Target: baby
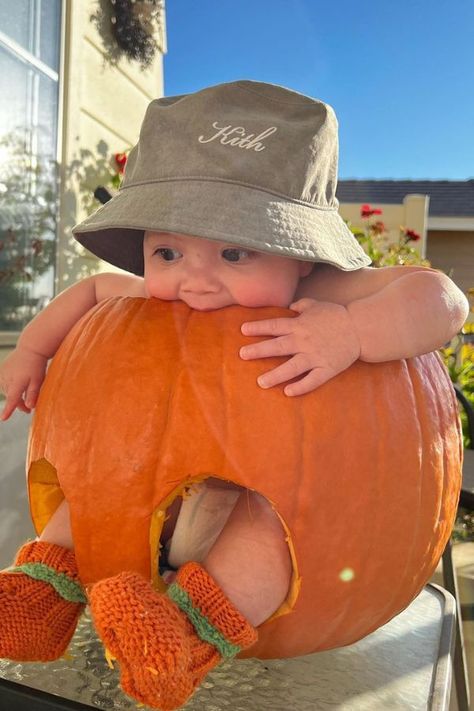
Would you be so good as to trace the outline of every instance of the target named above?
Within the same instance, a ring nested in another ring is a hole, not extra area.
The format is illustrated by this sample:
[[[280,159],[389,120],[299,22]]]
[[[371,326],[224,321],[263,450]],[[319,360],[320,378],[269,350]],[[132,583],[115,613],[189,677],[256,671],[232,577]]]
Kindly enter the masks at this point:
[[[337,124],[330,106],[275,85],[243,81],[209,88],[191,95],[154,100],[148,109],[137,146],[131,151],[121,192],[75,229],[75,237],[95,254],[132,273],[100,273],[65,290],[25,328],[14,351],[0,367],[0,386],[7,396],[1,419],[8,419],[16,407],[26,413],[33,409],[50,359],[77,320],[101,300],[119,296],[183,301],[194,310],[207,311],[238,304],[246,307],[289,306],[298,316],[242,323],[243,335],[268,337],[240,349],[242,359],[288,356],[286,361],[258,378],[262,389],[282,384],[286,396],[303,395],[318,387],[357,361],[378,362],[414,356],[440,348],[460,329],[468,313],[467,300],[448,277],[432,269],[405,266],[375,269],[336,211]],[[199,551],[184,533],[185,545],[173,545],[174,528],[183,512],[173,509],[162,536],[177,572],[165,595],[156,593],[148,582],[130,571],[99,582],[84,593],[74,556],[67,501],[60,505],[37,541],[26,543],[18,552],[14,567],[0,574],[0,656],[23,660],[54,659],[65,652],[85,602],[89,602],[99,636],[119,662],[123,689],[141,702],[167,710],[182,705],[212,667],[255,643],[259,628],[285,601],[291,578],[291,561],[283,529],[270,504],[261,496],[213,478],[206,480],[207,490],[230,504],[220,530]],[[129,606],[140,611],[135,619],[126,613]]]

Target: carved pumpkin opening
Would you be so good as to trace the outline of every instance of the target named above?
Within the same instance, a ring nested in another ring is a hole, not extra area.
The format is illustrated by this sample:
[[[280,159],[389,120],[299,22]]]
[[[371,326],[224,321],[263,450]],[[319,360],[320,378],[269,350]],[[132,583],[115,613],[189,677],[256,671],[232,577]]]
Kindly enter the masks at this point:
[[[29,494],[31,513],[34,526],[37,535],[41,534],[51,517],[65,498],[64,493],[60,485],[56,468],[45,457],[31,463],[28,474]],[[229,481],[222,478],[209,475],[201,475],[184,481],[172,491],[170,495],[152,512],[149,537],[150,545],[151,577],[154,587],[158,590],[164,592],[168,587],[159,573],[163,545],[161,540],[164,524],[174,503],[186,499],[196,490],[196,486],[207,479],[219,479],[223,481]],[[292,563],[292,574],[288,594],[285,600],[278,610],[273,614],[269,621],[292,611],[299,593],[301,581],[291,534],[286,523],[271,501],[270,502],[284,529]],[[238,485],[240,491],[251,490]]]
[[[28,482],[30,506],[33,524],[37,535],[40,535],[51,517],[64,499],[64,494],[59,483],[57,472],[53,465],[44,458],[31,463],[28,474]]]
[[[203,476],[184,480],[154,511],[152,515],[150,530],[150,545],[151,577],[155,588],[164,592],[168,586],[162,576],[167,568],[174,569],[174,565],[168,561],[169,546],[180,511],[183,502],[202,491],[202,484],[207,481],[215,484],[220,481],[228,483],[233,483],[215,475]],[[289,613],[294,606],[299,593],[300,581],[297,562],[291,534],[285,522],[271,501],[270,503],[275,513],[279,519],[284,531],[292,563],[292,575],[287,596],[283,603],[270,619]],[[219,520],[216,529],[210,533],[212,542],[216,539],[230,515],[241,492],[253,490],[238,486],[231,491],[227,501],[222,503],[223,512],[222,516],[216,516]],[[166,530],[171,517],[174,521],[171,529]]]

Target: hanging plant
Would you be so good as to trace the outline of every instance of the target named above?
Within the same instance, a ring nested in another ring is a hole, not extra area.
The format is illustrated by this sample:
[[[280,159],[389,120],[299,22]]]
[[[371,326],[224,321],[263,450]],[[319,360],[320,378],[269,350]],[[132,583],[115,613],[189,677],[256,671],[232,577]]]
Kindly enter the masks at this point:
[[[115,66],[122,57],[126,57],[131,61],[138,61],[143,70],[152,64],[157,50],[163,51],[164,0],[98,0],[96,11],[90,18],[95,24],[99,33],[103,39],[106,59]],[[160,37],[159,43],[155,37]]]

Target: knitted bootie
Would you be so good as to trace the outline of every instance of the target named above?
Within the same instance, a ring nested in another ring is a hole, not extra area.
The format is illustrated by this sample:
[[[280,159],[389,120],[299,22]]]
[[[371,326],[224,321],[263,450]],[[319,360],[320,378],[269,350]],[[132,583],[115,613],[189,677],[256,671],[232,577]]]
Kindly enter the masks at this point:
[[[110,653],[116,658],[120,666],[122,688],[129,695],[147,705],[166,711],[172,711],[184,704],[207,673],[221,661],[230,658],[257,641],[257,632],[227,598],[211,576],[198,563],[190,562],[181,567],[174,582],[165,594],[158,594],[145,579],[135,573],[126,573],[101,581],[93,586],[89,595],[91,610],[97,632]]]
[[[83,609],[86,598],[80,583],[74,553],[60,546],[42,541],[32,541],[23,545],[17,554],[13,567],[0,572],[0,657],[21,661],[51,661],[63,655],[74,633],[78,619]]]

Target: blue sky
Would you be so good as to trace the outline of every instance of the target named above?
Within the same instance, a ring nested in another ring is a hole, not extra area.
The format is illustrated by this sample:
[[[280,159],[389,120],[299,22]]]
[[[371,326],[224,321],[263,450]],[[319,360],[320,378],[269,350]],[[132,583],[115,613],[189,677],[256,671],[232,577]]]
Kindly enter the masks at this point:
[[[281,84],[328,102],[335,108],[340,124],[340,178],[468,179],[474,177],[474,5],[473,0],[398,0],[321,2],[316,0],[166,0],[168,51],[164,66],[165,94],[170,95],[194,91],[208,85],[245,78]]]

